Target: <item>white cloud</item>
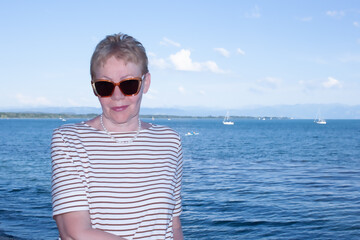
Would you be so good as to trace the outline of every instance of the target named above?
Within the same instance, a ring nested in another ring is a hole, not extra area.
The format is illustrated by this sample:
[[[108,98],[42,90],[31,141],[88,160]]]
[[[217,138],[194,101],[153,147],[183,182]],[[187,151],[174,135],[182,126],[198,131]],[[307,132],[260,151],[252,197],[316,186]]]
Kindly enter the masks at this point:
[[[356,27],[360,27],[360,23],[356,21],[352,23],[354,24],[353,25]]]
[[[308,22],[312,21],[312,17],[308,16],[309,17],[304,17],[300,19],[300,21],[307,22]]]
[[[326,15],[331,16],[336,16],[337,15],[337,11],[328,11],[327,10]]]
[[[259,7],[256,5],[255,5],[253,9],[252,9],[250,13],[246,13],[245,16],[245,17],[250,18],[260,18],[261,16]]]
[[[342,86],[342,85],[339,80],[336,79],[332,77],[328,77],[328,80],[322,83],[323,87],[328,88],[335,88],[333,87],[341,88]]]
[[[213,61],[208,61],[204,63],[202,63],[202,65],[204,70],[210,70],[211,72],[218,73],[225,73],[225,71],[219,68],[215,62]]]
[[[68,98],[67,101],[68,105],[75,107],[77,107],[84,106],[82,104],[75,100]]]
[[[153,53],[150,54],[149,63],[150,65],[161,69],[165,69],[173,67],[177,70],[184,71],[194,71],[199,72],[204,71],[208,71],[216,73],[225,73],[225,71],[219,68],[216,62],[212,61],[200,62],[194,62],[191,58],[191,51],[186,49],[182,49],[176,53],[171,55],[167,59],[161,58],[157,58],[155,54]]]
[[[260,82],[263,87],[272,88],[270,89],[275,89],[279,87],[282,81],[281,79],[272,77],[265,77],[267,78],[257,81]]]
[[[161,69],[165,69],[169,67],[170,66],[168,62],[165,59],[161,58],[150,58],[149,60],[149,64],[152,66],[154,66]]]
[[[173,64],[176,70],[187,71],[210,71],[216,73],[224,73],[224,71],[219,68],[216,63],[212,61],[202,62],[193,62],[190,56],[191,56],[191,51],[186,49],[183,49],[178,52],[174,54],[170,55],[170,60],[172,64]]]
[[[156,54],[152,52],[150,52],[148,53],[149,59],[149,65],[152,66],[162,69],[166,69],[166,68],[170,67],[170,65],[165,59],[161,58],[157,58]]]
[[[238,48],[237,49],[237,53],[241,55],[245,55],[245,53],[242,49]]]
[[[327,15],[331,17],[341,17],[345,15],[345,12],[343,11],[335,11],[337,10],[330,11],[330,10],[326,12],[326,16]]]
[[[158,98],[155,96],[157,96],[159,92],[155,89],[150,87],[149,91],[145,94],[143,96],[147,99],[152,100]]]
[[[200,63],[192,62],[192,60],[190,57],[191,53],[190,50],[183,49],[176,53],[177,54],[170,55],[170,59],[171,61],[174,65],[177,70],[190,71],[201,71],[201,65]]]
[[[144,98],[151,100],[155,99],[155,96],[151,94],[148,93],[144,95],[143,94]]]
[[[150,93],[155,95],[159,94],[159,91],[153,88],[150,88],[147,94]]]
[[[303,91],[308,92],[317,88],[318,87],[316,83],[313,82],[315,81],[309,80],[302,80],[298,81],[299,86],[301,87]]]
[[[34,97],[26,96],[20,93],[19,93],[15,95],[16,100],[21,104],[31,106],[47,106],[52,105],[51,101],[50,101],[46,98],[41,96],[37,97]]]
[[[229,57],[230,56],[230,52],[227,50],[223,48],[214,48],[215,51],[219,53],[223,56],[225,57]]]
[[[147,56],[150,57],[156,57],[156,54],[152,52],[147,52]]]
[[[181,94],[185,94],[186,91],[184,87],[182,86],[180,86],[179,85],[178,90]]]
[[[171,40],[165,37],[164,37],[162,41],[159,43],[162,45],[168,46],[171,45],[176,47],[180,47],[181,45],[181,44]]]
[[[206,92],[204,90],[200,90],[199,93],[202,95],[206,95]]]
[[[325,59],[321,57],[314,57],[314,58],[307,60],[313,63],[320,64],[325,65],[323,64],[328,64],[328,61]]]

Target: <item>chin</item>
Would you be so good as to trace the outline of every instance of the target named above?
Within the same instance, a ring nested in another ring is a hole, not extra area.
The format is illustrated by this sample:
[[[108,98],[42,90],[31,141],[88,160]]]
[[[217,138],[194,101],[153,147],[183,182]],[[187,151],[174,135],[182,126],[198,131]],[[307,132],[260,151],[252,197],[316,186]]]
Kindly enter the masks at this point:
[[[119,116],[119,114],[109,114],[111,115],[107,116],[112,122],[119,124],[127,123],[131,118],[129,116],[122,114]]]
[[[131,114],[124,112],[113,112],[111,111],[106,114],[106,117],[113,122],[117,124],[123,124],[129,122],[138,115],[136,114]]]

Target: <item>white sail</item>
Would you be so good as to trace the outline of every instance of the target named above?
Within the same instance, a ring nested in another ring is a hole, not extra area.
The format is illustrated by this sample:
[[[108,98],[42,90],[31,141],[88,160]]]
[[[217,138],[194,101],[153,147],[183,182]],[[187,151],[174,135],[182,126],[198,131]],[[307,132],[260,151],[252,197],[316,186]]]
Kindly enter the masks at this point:
[[[326,120],[322,118],[321,117],[319,113],[318,113],[314,121],[315,123],[323,125],[326,124]]]
[[[224,118],[223,123],[225,125],[234,125],[234,122],[229,120],[230,118],[229,112],[228,111]]]

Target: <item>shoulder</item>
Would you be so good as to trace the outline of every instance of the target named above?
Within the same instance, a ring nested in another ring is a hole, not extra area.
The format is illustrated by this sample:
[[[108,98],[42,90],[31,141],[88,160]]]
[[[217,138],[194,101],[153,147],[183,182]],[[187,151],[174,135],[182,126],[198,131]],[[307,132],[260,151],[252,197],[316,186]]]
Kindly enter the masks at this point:
[[[90,127],[82,122],[78,123],[65,124],[53,130],[53,135],[57,135],[59,134],[68,136],[71,135],[79,135],[82,133],[90,130]]]
[[[163,125],[152,124],[150,128],[149,129],[152,133],[157,134],[167,134],[177,136],[179,136],[178,132],[171,128],[167,126]]]
[[[181,144],[181,139],[179,133],[175,130],[167,126],[154,124],[151,124],[151,127],[145,131],[145,133],[147,136],[147,137],[155,139],[162,141],[168,141],[173,142],[179,144]]]
[[[56,130],[65,131],[69,131],[73,130],[71,131],[82,130],[90,127],[84,123],[86,122],[80,122],[78,123],[72,123],[61,125],[60,127],[53,129]]]
[[[65,146],[65,144],[68,148],[70,145],[73,146],[80,144],[85,137],[92,131],[91,127],[82,122],[80,123],[65,124],[53,130],[52,141],[52,147],[59,146]]]

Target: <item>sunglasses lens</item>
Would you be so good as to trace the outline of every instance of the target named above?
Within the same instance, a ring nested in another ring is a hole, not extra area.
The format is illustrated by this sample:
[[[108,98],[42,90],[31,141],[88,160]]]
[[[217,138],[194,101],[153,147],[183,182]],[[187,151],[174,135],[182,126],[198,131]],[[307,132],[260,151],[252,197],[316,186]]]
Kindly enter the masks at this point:
[[[140,82],[141,81],[133,79],[131,80],[127,80],[120,83],[120,88],[124,95],[132,95],[137,94],[138,90],[139,90]]]
[[[99,82],[95,82],[95,84],[96,92],[102,97],[110,96],[112,93],[114,89],[114,84],[110,82],[102,81],[97,81]]]

